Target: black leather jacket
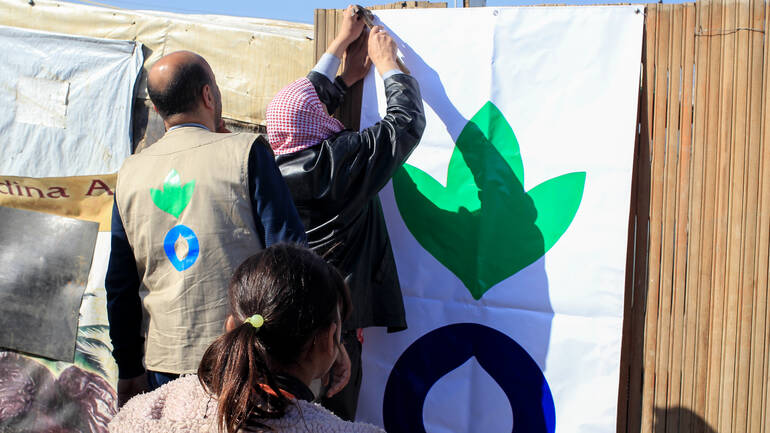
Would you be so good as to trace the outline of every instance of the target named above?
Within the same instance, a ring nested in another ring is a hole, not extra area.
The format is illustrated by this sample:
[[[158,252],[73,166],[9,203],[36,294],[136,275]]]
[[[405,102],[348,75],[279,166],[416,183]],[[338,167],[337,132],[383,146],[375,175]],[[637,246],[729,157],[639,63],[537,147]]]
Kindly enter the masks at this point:
[[[386,79],[387,114],[380,122],[360,132],[349,130],[342,131],[314,146],[289,154],[277,156],[276,161],[293,197],[295,204],[306,229],[309,246],[340,270],[350,287],[353,305],[352,315],[344,324],[344,330],[373,326],[385,326],[394,331],[406,329],[406,322],[403,301],[394,259],[378,194],[418,144],[425,126],[425,119],[422,101],[416,80],[408,75],[398,74]],[[339,79],[332,82],[322,74],[311,72],[308,77],[315,87],[320,99],[332,114],[340,103],[346,89]]]

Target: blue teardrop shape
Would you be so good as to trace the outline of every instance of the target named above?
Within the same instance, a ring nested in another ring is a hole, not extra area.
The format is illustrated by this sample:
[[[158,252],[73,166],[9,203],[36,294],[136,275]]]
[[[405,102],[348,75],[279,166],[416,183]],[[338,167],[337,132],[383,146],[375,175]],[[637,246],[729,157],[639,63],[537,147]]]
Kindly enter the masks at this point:
[[[164,250],[168,258],[177,271],[183,271],[191,267],[196,261],[199,255],[199,241],[192,229],[184,225],[177,225],[168,232],[164,239]],[[184,238],[188,245],[188,252],[185,258],[180,260],[176,254],[175,245],[176,240],[180,236]]]

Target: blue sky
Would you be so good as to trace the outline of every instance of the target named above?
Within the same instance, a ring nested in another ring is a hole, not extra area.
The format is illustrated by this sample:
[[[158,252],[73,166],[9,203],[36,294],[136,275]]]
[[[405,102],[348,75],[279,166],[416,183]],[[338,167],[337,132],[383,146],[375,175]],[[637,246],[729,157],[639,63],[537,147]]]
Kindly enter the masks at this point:
[[[265,18],[309,23],[313,23],[314,8],[345,8],[352,0],[329,0],[319,1],[297,0],[171,0],[156,1],[150,0],[94,0],[82,2],[91,4],[98,3],[128,9],[144,9],[161,10],[180,13],[202,13]],[[487,0],[487,6],[504,6],[555,3],[560,4],[596,4],[621,3],[621,1],[605,0]],[[392,2],[388,0],[362,3],[365,4],[383,4]],[[665,0],[666,3],[678,3],[682,1]],[[450,7],[454,5],[454,0],[446,1]],[[643,4],[644,0],[631,1]],[[462,4],[462,0],[458,0],[458,4]]]

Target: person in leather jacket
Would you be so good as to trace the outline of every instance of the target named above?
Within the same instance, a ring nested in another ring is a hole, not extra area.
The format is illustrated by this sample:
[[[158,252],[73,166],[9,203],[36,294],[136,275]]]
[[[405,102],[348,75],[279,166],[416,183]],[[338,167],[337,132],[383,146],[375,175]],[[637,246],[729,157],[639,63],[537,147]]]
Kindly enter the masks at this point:
[[[425,116],[418,84],[415,78],[399,70],[396,59],[396,45],[392,37],[378,25],[366,33],[363,22],[348,7],[339,34],[307,77],[296,81],[279,92],[269,105],[267,111],[268,138],[276,156],[276,160],[306,229],[309,246],[341,271],[351,291],[353,308],[352,314],[343,325],[343,341],[351,360],[350,382],[342,391],[330,398],[322,399],[322,404],[344,419],[354,420],[362,377],[360,328],[387,327],[390,332],[402,330],[407,326],[398,276],[378,193],[402,165],[419,142],[425,126]],[[384,80],[388,112],[380,122],[359,132],[347,129],[336,119],[329,116],[340,104],[348,88],[366,75],[372,62]],[[344,74],[335,78],[342,54],[347,50]]]

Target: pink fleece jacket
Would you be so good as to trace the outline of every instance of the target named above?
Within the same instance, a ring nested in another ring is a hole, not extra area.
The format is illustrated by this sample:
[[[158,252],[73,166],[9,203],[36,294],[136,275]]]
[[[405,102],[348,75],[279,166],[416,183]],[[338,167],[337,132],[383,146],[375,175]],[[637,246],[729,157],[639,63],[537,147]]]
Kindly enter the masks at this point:
[[[217,433],[216,418],[216,400],[203,389],[196,375],[190,375],[172,381],[152,392],[136,396],[126,404],[109,424],[109,431],[113,433],[155,433],[168,432]],[[317,404],[299,400],[296,405],[290,405],[285,416],[279,419],[263,421],[275,432],[286,433],[384,433],[384,430],[370,424],[346,422]],[[253,430],[242,430],[241,433],[248,433]]]

